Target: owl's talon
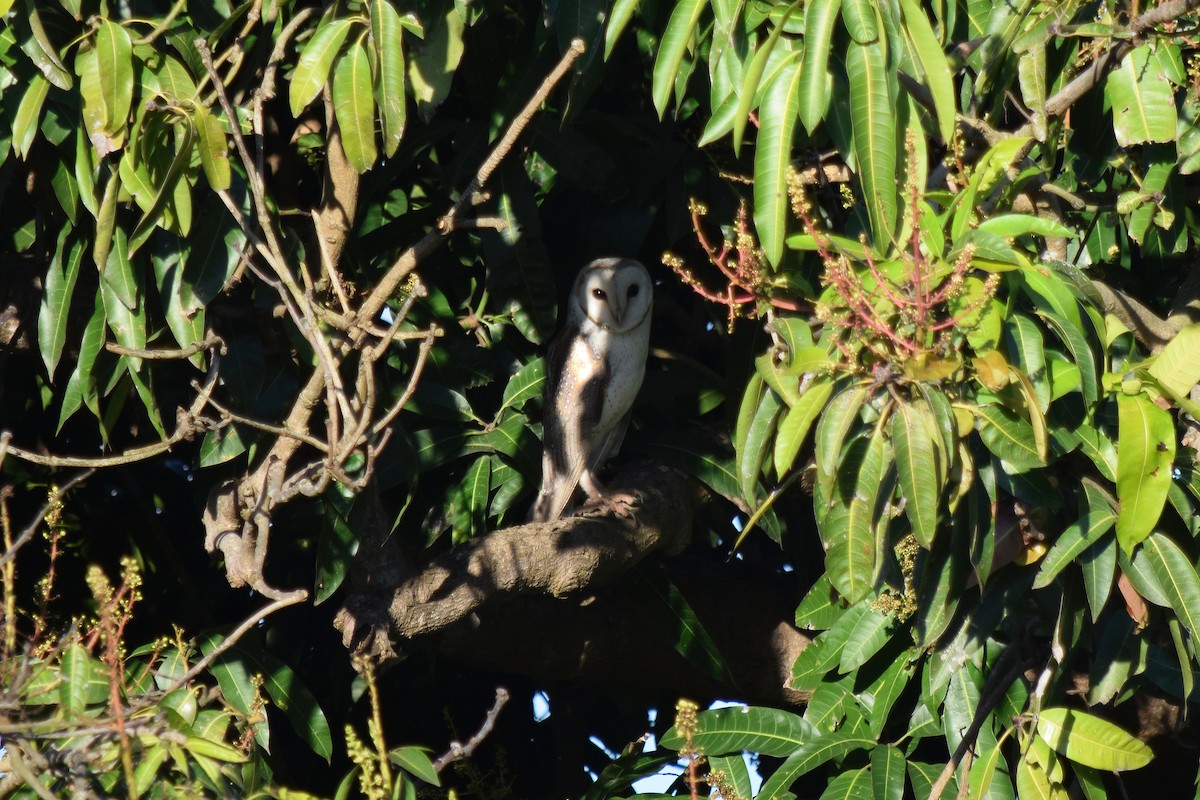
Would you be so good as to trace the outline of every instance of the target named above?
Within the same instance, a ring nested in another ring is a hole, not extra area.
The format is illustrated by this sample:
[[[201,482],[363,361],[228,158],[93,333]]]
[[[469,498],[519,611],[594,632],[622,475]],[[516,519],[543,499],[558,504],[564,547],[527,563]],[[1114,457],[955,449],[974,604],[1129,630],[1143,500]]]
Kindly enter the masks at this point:
[[[591,499],[578,509],[577,514],[583,516],[597,516],[610,513],[620,518],[636,521],[636,510],[641,505],[642,497],[637,491],[626,492],[622,491],[617,491],[600,495]]]

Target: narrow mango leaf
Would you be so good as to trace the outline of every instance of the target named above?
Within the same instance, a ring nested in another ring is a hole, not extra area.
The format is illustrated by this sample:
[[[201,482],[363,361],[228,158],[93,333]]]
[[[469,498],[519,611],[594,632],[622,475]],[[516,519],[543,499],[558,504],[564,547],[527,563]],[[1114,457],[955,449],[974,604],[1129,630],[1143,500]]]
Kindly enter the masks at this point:
[[[500,412],[510,408],[520,410],[528,400],[542,395],[545,389],[546,373],[546,359],[536,358],[517,371],[509,380],[504,390]]]
[[[25,24],[30,35],[20,37],[20,47],[51,84],[65,91],[69,91],[73,87],[73,82],[58,54],[56,47],[47,34],[40,17],[37,3],[33,0],[25,0],[25,14],[17,15],[18,19],[7,21],[6,25],[19,21]]]
[[[804,51],[801,70],[801,82],[798,89],[798,116],[806,130],[811,134],[824,117],[830,102],[830,80],[828,72],[828,61],[833,38],[834,25],[839,15],[842,0],[812,0],[806,5],[805,14]]]
[[[52,382],[65,343],[72,299],[83,256],[83,243],[71,235],[69,225],[61,233],[45,279],[45,286],[38,318],[38,341],[41,354]]]
[[[14,118],[11,134],[13,151],[22,159],[26,158],[32,145],[38,130],[44,104],[51,84],[42,75],[32,75],[23,93]]]
[[[913,533],[922,546],[927,549],[931,546],[936,532],[940,491],[938,453],[934,438],[936,434],[936,425],[928,405],[923,401],[898,403],[890,421],[890,434],[894,449],[900,488],[905,501],[905,510],[913,529]]]
[[[732,122],[732,138],[735,155],[739,153],[749,115],[755,98],[759,93],[760,85],[769,59],[789,18],[799,6],[800,0],[796,0],[785,9],[765,41],[754,54],[743,75],[739,92],[734,92],[738,99]],[[763,101],[768,102],[769,95]]]
[[[1105,85],[1105,98],[1112,107],[1114,131],[1119,145],[1125,147],[1141,143],[1174,141],[1176,132],[1176,110],[1171,83],[1163,73],[1159,61],[1155,58],[1153,45],[1145,44],[1134,49],[1127,54],[1119,67],[1108,75]]]
[[[873,609],[869,609],[858,621],[843,648],[838,668],[841,673],[847,674],[859,668],[874,656],[888,641],[887,631],[893,620],[893,616]]]
[[[353,43],[337,61],[334,70],[332,94],[343,150],[349,163],[357,172],[362,173],[370,169],[378,158],[374,132],[374,103],[372,95],[371,70],[367,50],[360,39]]]
[[[1030,759],[1022,758],[1017,762],[1016,773],[1016,780],[1017,796],[1022,800],[1068,800],[1066,793],[1061,786],[1052,783],[1042,767]]]
[[[1120,504],[1116,526],[1117,540],[1127,553],[1150,534],[1160,517],[1172,479],[1172,465],[1175,453],[1175,435],[1171,414],[1157,407],[1145,394],[1129,395],[1117,394],[1118,413],[1117,496]]]
[[[801,396],[798,403],[787,411],[779,425],[774,441],[774,464],[777,475],[782,477],[790,471],[813,423],[821,413],[833,391],[833,380],[831,376],[823,376],[814,380]]]
[[[1113,724],[1086,712],[1074,709],[1057,707],[1042,710],[1038,718],[1037,734],[1057,752],[1078,763],[1100,770],[1123,771],[1141,768],[1153,760],[1153,752],[1146,744]]]
[[[849,81],[852,136],[861,185],[872,229],[872,243],[880,247],[890,241],[895,232],[899,176],[897,166],[896,120],[886,72],[886,46],[881,40],[870,44],[853,42],[848,45],[846,64]]]
[[[777,265],[782,258],[789,206],[787,181],[797,117],[798,87],[801,74],[798,56],[792,56],[770,85],[760,107],[760,126],[755,151],[754,176],[754,222],[763,249],[771,264]]]
[[[428,123],[435,111],[448,97],[454,77],[464,51],[463,34],[467,23],[464,8],[456,4],[448,4],[444,15],[435,15],[424,31],[424,45],[410,56],[408,77],[413,96],[416,101],[418,113]],[[403,24],[410,14],[400,18]]]
[[[191,161],[195,131],[194,125],[188,121],[175,126],[175,152],[168,169],[160,185],[156,187],[154,198],[129,238],[129,254],[131,258],[146,241],[156,226],[165,223],[165,213],[173,200],[177,199],[176,190],[182,182],[187,190],[184,175]],[[185,229],[184,223],[177,214],[175,218],[181,229]]]
[[[106,111],[106,132],[115,133],[126,125],[132,101],[134,82],[133,46],[129,35],[124,27],[109,20],[104,20],[97,31],[95,45],[97,51],[100,89]]]
[[[652,85],[652,98],[660,119],[664,115],[679,73],[679,68],[697,26],[701,14],[708,4],[705,0],[683,0],[675,6],[669,19],[658,49],[658,55],[654,65]]]
[[[816,458],[821,481],[832,481],[836,475],[843,445],[848,434],[858,420],[861,407],[866,398],[867,388],[862,386],[851,386],[842,391],[830,401],[817,426],[816,437]]]
[[[640,4],[640,0],[616,0],[608,17],[605,32],[604,61],[608,60],[617,41]]]
[[[371,9],[372,40],[377,64],[376,103],[380,111],[383,137],[383,151],[386,157],[392,157],[398,149],[406,124],[405,63],[403,45],[403,29],[399,14],[389,0],[372,0]]]
[[[731,707],[702,711],[697,716],[695,733],[691,741],[700,751],[710,756],[749,751],[779,757],[791,754],[816,735],[812,726],[800,717],[787,711],[762,707]],[[660,744],[664,747],[676,750],[684,746],[685,740],[673,726],[661,739]]]
[[[1034,139],[1045,143],[1048,132],[1045,105],[1047,91],[1046,80],[1046,55],[1044,45],[1039,45],[1019,54],[1018,59],[1018,80],[1022,97],[1032,117]]]
[[[878,23],[876,15],[875,4],[867,0],[843,0],[842,18],[847,30],[854,41],[860,44],[869,44],[875,42],[879,39]]]
[[[774,437],[776,423],[783,404],[778,395],[769,389],[762,394],[761,400],[746,430],[746,436],[738,442],[737,450],[739,482],[744,498],[754,506],[757,501],[759,476],[762,470],[764,459]]]
[[[403,746],[389,752],[388,757],[389,761],[403,769],[410,774],[433,786],[440,786],[440,778],[431,759],[429,758],[427,749],[415,746]]]
[[[289,88],[289,102],[293,116],[298,117],[307,105],[318,95],[329,78],[330,70],[336,56],[350,30],[353,21],[347,19],[323,21],[301,54]]]
[[[902,800],[904,792],[906,760],[903,752],[893,745],[879,745],[872,751],[870,772],[873,789],[872,795],[875,800]]]
[[[973,409],[980,420],[979,432],[981,439],[991,452],[1004,461],[1010,471],[1017,473],[1044,466],[1046,462],[1041,455],[1035,441],[1033,428],[1029,423],[1019,418],[1005,407],[990,405]]]
[[[117,290],[109,276],[122,276],[122,282],[133,277],[124,231],[117,229],[104,274],[100,282],[106,320],[118,343],[127,348],[138,350],[144,349],[147,341],[146,323],[142,298],[144,294],[134,281],[137,292],[133,295],[135,302],[132,306],[126,304],[125,299]],[[130,367],[135,370],[140,368],[140,358],[129,357]]]
[[[929,21],[917,0],[900,0],[906,31],[911,39],[916,56],[921,65],[933,102],[942,141],[949,142],[953,136],[956,122],[955,92],[952,75],[947,59]]]
[[[455,515],[455,533],[465,538],[474,538],[486,532],[486,518],[491,486],[491,475],[494,456],[488,455],[476,459],[464,476],[460,487],[462,504]]]
[[[1051,392],[1042,336],[1039,326],[1028,317],[1017,312],[1010,317],[1006,330],[1009,347],[1010,362],[1015,363],[1029,380],[1034,397],[1033,405],[1043,414],[1048,410]],[[1032,415],[1035,409],[1029,409]]]
[[[873,585],[876,568],[876,526],[879,521],[879,496],[883,487],[886,470],[893,457],[884,436],[875,435],[866,443],[853,494],[847,506],[844,530],[837,534],[827,528],[822,531],[828,544],[826,570],[835,588],[850,603],[855,603],[867,596]],[[843,667],[844,672],[855,667]]]
[[[228,157],[228,146],[223,127],[219,119],[201,104],[196,104],[193,118],[195,125],[202,168],[211,188],[217,191],[223,191],[231,186],[231,169]]]
[[[190,736],[185,739],[183,747],[194,755],[210,758],[229,763],[244,763],[248,760],[248,756],[240,751],[225,744],[207,739]]]
[[[89,667],[90,656],[82,645],[77,642],[70,645],[63,651],[60,662],[62,682],[59,687],[59,695],[62,706],[73,715],[80,715],[87,706]]]
[[[105,317],[102,296],[102,290],[98,288],[95,295],[93,313],[86,326],[81,340],[78,359],[65,388],[56,433],[61,430],[64,423],[84,404],[99,418],[99,412],[97,385],[97,377],[93,369],[98,353],[103,347],[105,336]]]
[[[1064,568],[1075,561],[1077,557],[1100,539],[1115,523],[1116,515],[1106,510],[1093,510],[1077,520],[1065,529],[1042,560],[1033,588],[1040,589],[1050,585]]]
[[[1053,312],[1039,312],[1039,317],[1044,320],[1066,346],[1070,354],[1072,363],[1078,368],[1080,377],[1080,390],[1085,402],[1090,407],[1099,399],[1099,377],[1095,357],[1090,345],[1080,328]],[[1200,341],[1196,344],[1200,348]]]
[[[1149,368],[1149,372],[1158,382],[1178,395],[1187,396],[1200,379],[1200,323],[1187,326],[1176,333],[1159,354]]]
[[[1200,576],[1190,558],[1174,541],[1164,534],[1156,532],[1143,541],[1137,561],[1153,574],[1166,602],[1166,608],[1173,610],[1195,638],[1200,632]]]
[[[857,730],[852,730],[847,726],[809,740],[788,756],[786,760],[762,785],[758,796],[767,798],[784,796],[785,792],[799,777],[825,763],[840,758],[851,752],[876,747],[875,739]],[[867,789],[871,789],[868,782]]]

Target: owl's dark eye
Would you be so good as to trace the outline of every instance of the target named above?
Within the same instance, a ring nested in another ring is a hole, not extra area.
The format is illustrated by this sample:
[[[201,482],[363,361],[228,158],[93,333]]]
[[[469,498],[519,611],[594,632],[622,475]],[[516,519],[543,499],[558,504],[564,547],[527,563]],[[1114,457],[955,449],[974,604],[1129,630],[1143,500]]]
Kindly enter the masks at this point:
[[[640,284],[633,284],[627,289],[627,294],[628,298],[634,298],[639,294],[640,288]]]
[[[592,291],[592,295],[595,299],[600,300],[606,300],[607,296],[606,292],[602,289],[598,288],[594,288]]]

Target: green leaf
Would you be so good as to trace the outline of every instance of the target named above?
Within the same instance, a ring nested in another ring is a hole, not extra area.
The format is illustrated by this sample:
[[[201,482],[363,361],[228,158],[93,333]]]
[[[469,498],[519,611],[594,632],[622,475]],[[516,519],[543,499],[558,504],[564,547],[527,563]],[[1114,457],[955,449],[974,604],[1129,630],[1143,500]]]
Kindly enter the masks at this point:
[[[1041,710],[1037,724],[1037,734],[1057,752],[1078,763],[1100,770],[1123,771],[1141,768],[1153,760],[1153,752],[1146,744],[1113,724],[1086,712],[1067,708],[1050,708]]]
[[[798,88],[801,72],[798,55],[793,55],[779,72],[767,90],[759,110],[760,126],[755,149],[754,178],[754,220],[763,250],[771,264],[778,265],[782,257],[790,204],[788,194],[787,180],[797,119]]]
[[[904,794],[905,757],[898,747],[892,745],[880,745],[871,751],[871,784],[875,787],[874,800],[902,800]]]
[[[946,57],[929,21],[917,0],[900,0],[907,32],[912,42],[914,50],[921,65],[933,102],[942,141],[948,143],[952,139],[956,122],[955,92],[952,74]]]
[[[708,4],[705,0],[681,0],[672,11],[658,48],[658,52],[653,71],[652,92],[653,103],[661,119],[664,115],[668,104],[685,54],[699,21],[700,16]]]
[[[106,111],[106,132],[113,133],[120,131],[126,125],[132,101],[134,82],[133,50],[131,40],[125,28],[109,20],[104,20],[97,31],[95,45],[97,49],[100,90]]]
[[[20,48],[31,60],[45,79],[55,86],[65,91],[72,90],[73,82],[53,43],[49,38],[41,21],[37,2],[33,0],[25,0],[24,5],[25,14],[19,13],[5,22],[6,26],[17,22]]]
[[[978,229],[993,233],[1006,239],[1012,239],[1020,236],[1031,235],[1047,237],[1076,238],[1077,233],[1056,220],[1030,214],[1014,213],[1004,213],[991,216],[979,222]]]
[[[93,313],[88,322],[83,333],[77,361],[62,395],[62,404],[56,432],[61,430],[63,425],[81,405],[86,403],[90,410],[99,418],[97,378],[93,368],[99,351],[103,348],[105,336],[105,317],[102,296],[102,290],[98,288],[95,294]]]
[[[1049,408],[1051,389],[1046,364],[1042,335],[1038,326],[1027,316],[1018,313],[1012,315],[1005,326],[1009,347],[1011,361],[1019,366],[1032,385],[1036,409],[1029,409],[1031,417],[1037,413],[1044,414]]]
[[[13,121],[11,134],[13,152],[23,159],[27,156],[37,133],[44,103],[49,91],[50,83],[40,75],[34,75],[30,79],[21,98]]]
[[[374,132],[374,103],[372,93],[371,71],[368,53],[360,38],[354,42],[336,62],[332,86],[332,94],[343,150],[351,167],[361,174],[373,166],[377,158],[377,150]]]
[[[834,759],[839,759],[849,753],[877,746],[875,740],[854,730],[842,728],[808,740],[792,753],[776,771],[763,783],[758,796],[768,798],[781,796],[798,778],[815,768]]]
[[[750,751],[777,757],[786,757],[815,735],[814,729],[799,716],[783,710],[760,707],[730,707],[703,711],[697,715],[696,730],[691,743],[708,756]],[[673,726],[663,736],[660,743],[663,747],[677,750],[685,745],[684,739]]]
[[[1066,346],[1071,358],[1071,362],[1078,368],[1080,376],[1080,390],[1085,402],[1089,407],[1096,403],[1099,397],[1100,382],[1093,349],[1080,328],[1053,312],[1039,312],[1039,317],[1044,320]]]
[[[1033,585],[1034,589],[1044,588],[1052,583],[1061,571],[1092,545],[1098,543],[1100,539],[1113,525],[1117,516],[1108,510],[1092,510],[1066,528],[1060,535],[1042,561]]]
[[[526,402],[532,398],[539,397],[544,393],[546,377],[546,361],[541,358],[535,358],[518,370],[509,380],[505,387],[500,410],[496,415],[499,420],[500,413],[507,409],[521,410]]]
[[[1172,465],[1175,453],[1175,434],[1171,414],[1157,407],[1145,394],[1129,395],[1122,393],[1117,395],[1118,413],[1118,437],[1116,490],[1120,505],[1116,525],[1117,540],[1126,552],[1132,552],[1134,546],[1148,536],[1159,520],[1172,479]]]
[[[423,46],[411,55],[409,61],[409,82],[419,113],[425,121],[429,121],[437,107],[441,105],[449,95],[454,76],[464,52],[463,35],[466,23],[464,12],[458,4],[449,4],[444,15],[434,15],[430,24],[426,27]]]
[[[939,454],[935,441],[936,425],[928,406],[923,400],[910,403],[898,402],[890,422],[890,434],[894,449],[900,488],[905,501],[905,510],[917,539],[926,550],[932,545],[937,528],[941,482],[940,477],[946,468],[939,463]]]
[[[843,0],[842,18],[846,28],[854,42],[861,44],[868,44],[878,41],[879,35],[875,4],[867,0]]]
[[[744,435],[735,441],[739,482],[744,497],[752,504],[756,502],[759,476],[767,453],[767,448],[771,445],[776,425],[783,403],[775,393],[769,388],[762,392],[758,405],[744,430]]]
[[[765,42],[756,50],[742,77],[740,90],[731,93],[738,98],[732,121],[732,140],[735,154],[739,154],[749,114],[760,91],[764,73],[776,45],[790,17],[799,6],[800,0],[795,0],[781,12]],[[773,104],[772,114],[779,115],[779,108],[788,106],[793,100],[792,95],[772,99],[769,89],[762,99],[764,113],[769,102]],[[757,146],[761,147],[763,143],[761,132],[765,126],[760,120],[760,133]],[[776,72],[776,78],[771,83],[773,88],[780,78],[781,72]],[[789,153],[791,140],[789,135],[786,144]]]
[[[137,252],[157,226],[165,223],[165,215],[171,203],[176,197],[176,189],[183,183],[185,191],[189,191],[183,178],[191,160],[195,130],[192,124],[182,123],[174,128],[175,140],[175,150],[169,167],[161,183],[155,189],[153,198],[129,238],[130,257]],[[123,158],[122,165],[127,162]]]
[[[897,217],[897,201],[900,181],[897,166],[896,119],[893,99],[890,94],[886,66],[886,48],[882,40],[869,44],[852,42],[847,45],[846,66],[849,80],[851,121],[854,150],[862,189],[872,230],[871,241],[878,247],[890,242],[895,232]]]
[[[820,795],[820,800],[874,800],[873,790],[874,785],[872,776],[868,767],[862,767],[841,772],[830,781],[824,792]]]
[[[1105,85],[1105,99],[1112,106],[1114,130],[1119,146],[1124,147],[1142,143],[1174,141],[1176,133],[1176,108],[1171,85],[1154,54],[1154,46],[1147,44],[1135,48],[1126,55],[1117,69],[1108,74]]]
[[[147,341],[144,311],[143,295],[133,273],[123,229],[117,229],[100,285],[107,324],[119,344],[130,349],[144,349]],[[131,358],[131,366],[137,369],[141,359]]]
[[[834,586],[847,602],[855,603],[867,596],[874,584],[877,558],[876,547],[876,529],[881,513],[881,500],[886,501],[891,495],[891,485],[884,489],[885,473],[893,460],[891,450],[884,436],[873,436],[865,443],[864,452],[858,471],[854,492],[845,511],[845,526],[838,532],[833,531],[834,522],[828,513],[823,521],[822,534],[828,545],[826,560],[826,571]]]
[[[834,26],[839,14],[842,0],[812,0],[806,5],[805,16],[804,51],[797,97],[799,118],[807,131],[811,134],[823,119],[829,106],[831,81],[828,72],[828,62],[834,34]]]
[[[292,77],[289,89],[289,99],[291,111],[294,117],[298,117],[304,109],[321,91],[328,79],[333,62],[351,28],[352,20],[346,19],[322,21],[313,37],[305,46]]]
[[[1175,334],[1151,364],[1148,371],[1160,384],[1173,391],[1178,395],[1187,396],[1200,379],[1200,322],[1185,327]]]
[[[838,668],[841,673],[847,674],[859,668],[874,656],[888,642],[888,629],[893,621],[892,615],[869,608],[859,619],[849,636],[843,648]]]
[[[605,32],[604,60],[608,61],[619,37],[626,27],[640,4],[640,0],[615,0],[607,21]]]
[[[405,62],[403,46],[403,29],[399,14],[389,0],[372,0],[371,15],[372,40],[378,71],[375,87],[377,105],[379,109],[383,135],[384,155],[390,158],[395,154],[402,138],[406,123],[407,104],[405,90]]]
[[[1175,612],[1194,638],[1200,634],[1200,577],[1191,559],[1174,541],[1164,534],[1155,532],[1143,541],[1137,559],[1154,577],[1166,603],[1161,605]]]
[[[440,778],[434,767],[432,760],[428,756],[429,749],[415,746],[407,746],[397,748],[389,752],[388,759],[411,775],[431,785],[441,787]]]
[[[1044,466],[1046,462],[1041,455],[1035,442],[1034,431],[1030,424],[1002,406],[989,405],[973,409],[980,421],[979,432],[981,438],[990,451],[1003,461],[1012,472],[1017,473]]]
[[[202,105],[196,104],[194,114],[194,119],[202,168],[211,188],[216,191],[227,190],[231,184],[231,169],[228,157],[228,145],[224,130],[219,119]]]
[[[59,696],[61,704],[71,715],[80,716],[88,705],[88,685],[91,672],[89,662],[91,658],[84,647],[77,642],[66,647],[62,654],[60,663],[62,682],[59,687]]]
[[[38,345],[49,375],[52,380],[66,340],[72,301],[83,255],[83,243],[70,234],[71,229],[68,225],[61,232],[48,269],[38,320]]]
[[[728,669],[717,645],[703,625],[695,611],[684,595],[673,582],[668,582],[666,597],[659,596],[669,611],[670,626],[669,639],[673,640],[673,647],[681,655],[706,673],[720,681],[730,681]]]
[[[787,410],[779,424],[774,440],[774,464],[777,476],[782,477],[790,471],[813,423],[824,408],[833,390],[833,379],[827,375],[814,380],[804,392],[795,406]]]
[[[832,481],[836,475],[845,439],[859,419],[859,412],[867,396],[867,386],[851,386],[841,391],[828,404],[817,425],[816,438],[816,458],[821,480]]]

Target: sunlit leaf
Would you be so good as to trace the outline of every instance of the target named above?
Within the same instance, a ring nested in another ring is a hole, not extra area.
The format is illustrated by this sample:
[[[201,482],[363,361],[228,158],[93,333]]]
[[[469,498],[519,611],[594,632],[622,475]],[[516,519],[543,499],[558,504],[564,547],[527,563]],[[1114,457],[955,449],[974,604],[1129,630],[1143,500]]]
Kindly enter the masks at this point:
[[[847,45],[846,66],[850,90],[850,103],[854,148],[863,193],[872,229],[871,241],[877,246],[886,245],[894,234],[897,218],[899,173],[897,163],[896,119],[886,71],[886,48],[881,40],[868,44],[853,42]]]
[[[1141,768],[1153,760],[1153,753],[1146,744],[1110,722],[1083,711],[1066,708],[1051,708],[1042,710],[1038,718],[1037,733],[1056,751],[1071,760],[1095,769],[1121,771]]]
[[[900,488],[905,501],[905,510],[915,535],[923,547],[928,548],[932,545],[937,527],[940,492],[940,477],[945,467],[939,464],[938,448],[935,443],[936,426],[928,405],[923,401],[908,403],[898,402],[891,418],[890,433],[894,449]]]
[[[328,79],[333,62],[353,24],[349,19],[323,21],[312,38],[304,47],[292,77],[289,89],[290,108],[293,115],[298,117],[304,109],[321,91]]]
[[[754,177],[754,222],[764,251],[772,264],[779,264],[783,254],[787,219],[790,212],[787,182],[797,117],[798,88],[801,71],[799,58],[793,58],[778,74],[766,92],[759,111],[760,127],[755,149]]]
[[[397,152],[406,124],[407,100],[405,90],[405,61],[403,45],[403,29],[399,14],[389,0],[371,0],[371,21],[372,41],[377,65],[376,100],[382,124],[384,156],[391,157]]]
[[[374,105],[369,58],[367,51],[361,40],[356,40],[338,59],[334,67],[332,94],[343,150],[350,165],[359,173],[369,170],[378,158],[374,129]]]
[[[674,89],[680,66],[698,23],[701,14],[708,4],[706,0],[683,0],[674,7],[659,45],[653,73],[652,94],[654,105],[660,118],[664,115]]]
[[[97,31],[95,43],[98,59],[100,89],[106,110],[106,132],[116,132],[125,126],[132,102],[134,83],[133,49],[130,37],[124,27],[109,20],[104,20]]]
[[[695,733],[690,742],[709,756],[750,751],[780,757],[788,756],[816,735],[814,729],[799,716],[783,710],[757,707],[731,707],[702,711],[697,716]],[[674,726],[662,736],[660,743],[663,747],[678,749],[686,743]]]
[[[1116,526],[1117,539],[1126,552],[1131,552],[1134,546],[1148,536],[1159,520],[1172,479],[1171,469],[1175,453],[1174,424],[1169,413],[1159,408],[1144,394],[1129,395],[1122,393],[1117,396],[1119,424],[1118,434],[1116,490],[1120,504]]]
[[[1162,72],[1152,45],[1147,44],[1135,48],[1126,55],[1118,68],[1109,73],[1105,83],[1105,96],[1113,111],[1113,124],[1118,144],[1122,147],[1149,142],[1168,142],[1174,140],[1176,129],[1176,110],[1171,84]]]
[[[839,15],[842,0],[812,0],[805,6],[805,47],[800,74],[801,79],[797,95],[799,119],[810,134],[824,118],[830,102],[830,79],[827,70],[835,23]]]

